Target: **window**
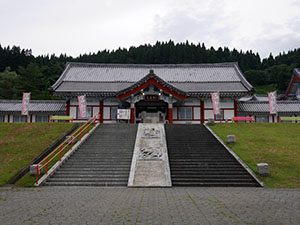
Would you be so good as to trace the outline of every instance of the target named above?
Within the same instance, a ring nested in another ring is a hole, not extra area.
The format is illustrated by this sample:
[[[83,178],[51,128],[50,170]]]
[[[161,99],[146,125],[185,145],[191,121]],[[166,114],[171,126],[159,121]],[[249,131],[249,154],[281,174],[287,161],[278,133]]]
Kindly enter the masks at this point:
[[[48,115],[37,115],[37,119],[36,122],[49,122],[48,119]]]
[[[0,122],[4,122],[4,116],[2,115],[0,115]]]
[[[220,110],[220,114],[216,114],[216,120],[223,120],[224,118],[224,110]]]
[[[110,116],[111,120],[116,120],[117,118],[117,111],[118,107],[111,107],[111,112],[110,110],[111,114]]]
[[[18,115],[14,115],[14,122],[17,123],[22,123],[26,122],[26,117],[28,116]]]
[[[87,107],[87,117],[81,118],[80,115],[80,109],[78,106],[77,111],[77,118],[80,119],[84,119],[88,118],[88,119],[92,117],[92,107]]]
[[[192,112],[193,108],[191,107],[179,107],[178,110],[179,116],[178,114],[179,118],[179,119],[186,120],[192,120]]]

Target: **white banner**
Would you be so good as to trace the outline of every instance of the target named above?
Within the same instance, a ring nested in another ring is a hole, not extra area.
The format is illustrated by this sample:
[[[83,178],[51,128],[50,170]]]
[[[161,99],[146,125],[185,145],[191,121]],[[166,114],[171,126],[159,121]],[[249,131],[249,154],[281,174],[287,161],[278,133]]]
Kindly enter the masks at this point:
[[[130,109],[118,109],[117,112],[117,119],[128,120],[130,119]]]
[[[80,112],[80,117],[82,118],[86,118],[87,116],[87,111],[86,96],[84,95],[82,96],[78,96],[78,100]]]
[[[22,107],[22,111],[21,114],[24,115],[28,115],[29,108],[30,98],[31,93],[23,93]]]
[[[269,108],[270,114],[277,114],[277,103],[276,96],[276,92],[277,91],[268,93],[269,103]]]
[[[217,92],[215,93],[211,93],[213,108],[214,115],[220,114],[220,100],[219,93]]]

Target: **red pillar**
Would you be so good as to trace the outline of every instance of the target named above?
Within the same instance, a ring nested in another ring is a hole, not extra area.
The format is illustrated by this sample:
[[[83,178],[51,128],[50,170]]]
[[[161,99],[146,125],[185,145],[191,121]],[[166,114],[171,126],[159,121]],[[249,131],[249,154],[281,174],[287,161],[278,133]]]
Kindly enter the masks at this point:
[[[200,112],[201,124],[204,124],[205,115],[204,110],[204,100],[202,100],[200,101],[201,105]]]
[[[238,115],[238,104],[236,100],[234,100],[234,117],[237,117]]]
[[[70,100],[67,100],[66,111],[66,116],[70,116]],[[67,119],[65,122],[69,122]]]
[[[99,112],[100,116],[99,119],[99,123],[103,123],[103,100],[100,100]]]
[[[131,120],[130,118],[130,123],[134,124],[135,122],[135,108],[133,107],[131,107],[130,116]]]
[[[168,116],[169,124],[172,124],[173,122],[173,109],[174,108],[170,107],[168,109]]]

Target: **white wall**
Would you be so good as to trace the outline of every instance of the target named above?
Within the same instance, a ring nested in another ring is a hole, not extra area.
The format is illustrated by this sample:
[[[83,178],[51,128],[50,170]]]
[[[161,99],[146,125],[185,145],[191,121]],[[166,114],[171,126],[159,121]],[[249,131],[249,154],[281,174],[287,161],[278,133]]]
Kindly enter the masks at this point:
[[[173,124],[199,124],[202,122],[198,121],[173,121]]]
[[[97,115],[99,112],[99,107],[93,107],[93,116]]]
[[[177,112],[178,108],[177,107],[173,107],[173,120],[176,119],[177,119]]]
[[[70,116],[72,116],[75,120],[76,118],[76,107],[70,107]]]
[[[194,113],[193,111],[194,115],[194,119],[200,119],[201,115],[200,114],[200,107],[194,107]]]
[[[211,99],[205,99],[204,102],[204,108],[212,108],[213,107]]]
[[[119,99],[117,98],[106,98],[105,100],[104,98],[103,104],[106,105],[111,105],[118,106],[119,104]]]
[[[234,100],[230,99],[221,99],[220,104],[221,108],[234,108]]]
[[[205,117],[203,118],[207,119],[210,118],[214,118],[213,110],[206,110],[204,111]]]
[[[224,119],[232,119],[233,116],[234,118],[234,110],[224,110]]]
[[[200,100],[195,98],[188,98],[183,101],[183,105],[186,106],[193,105],[193,106],[197,105],[198,106],[199,105],[200,107]]]
[[[103,119],[110,119],[110,107],[104,107],[103,110]]]

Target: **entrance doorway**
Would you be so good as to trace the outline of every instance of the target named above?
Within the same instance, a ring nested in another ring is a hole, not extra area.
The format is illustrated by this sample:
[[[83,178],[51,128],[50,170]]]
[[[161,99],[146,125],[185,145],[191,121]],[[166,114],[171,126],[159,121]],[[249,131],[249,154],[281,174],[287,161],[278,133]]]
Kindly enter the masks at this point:
[[[148,101],[142,100],[138,102],[137,102],[135,106],[136,110],[136,121],[140,122],[151,123],[164,123],[166,119],[167,121],[168,115],[168,104],[165,102],[161,100],[157,101]]]

